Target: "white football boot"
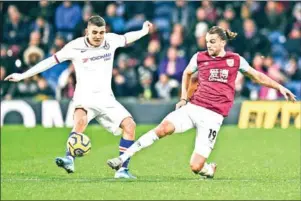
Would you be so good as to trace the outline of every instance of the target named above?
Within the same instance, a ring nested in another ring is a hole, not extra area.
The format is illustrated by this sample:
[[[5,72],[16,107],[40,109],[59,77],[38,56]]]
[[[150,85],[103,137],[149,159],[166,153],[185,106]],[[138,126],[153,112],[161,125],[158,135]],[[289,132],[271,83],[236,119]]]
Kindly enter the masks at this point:
[[[207,179],[211,179],[213,178],[216,171],[217,165],[216,163],[209,163],[205,168],[205,165],[199,173],[199,175],[203,178]]]

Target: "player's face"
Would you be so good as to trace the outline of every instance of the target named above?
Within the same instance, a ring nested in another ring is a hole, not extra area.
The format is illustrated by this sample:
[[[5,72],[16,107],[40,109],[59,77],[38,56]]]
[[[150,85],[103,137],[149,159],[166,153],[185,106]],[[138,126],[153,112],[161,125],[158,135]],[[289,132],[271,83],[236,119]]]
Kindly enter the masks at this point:
[[[207,48],[209,55],[213,56],[217,56],[220,52],[220,51],[224,49],[225,45],[226,44],[224,40],[223,40],[216,34],[208,34],[207,32],[206,37],[206,42]]]
[[[88,39],[91,45],[96,46],[94,47],[100,46],[104,39],[105,31],[105,26],[98,27],[98,26],[90,24],[87,29],[86,32]]]

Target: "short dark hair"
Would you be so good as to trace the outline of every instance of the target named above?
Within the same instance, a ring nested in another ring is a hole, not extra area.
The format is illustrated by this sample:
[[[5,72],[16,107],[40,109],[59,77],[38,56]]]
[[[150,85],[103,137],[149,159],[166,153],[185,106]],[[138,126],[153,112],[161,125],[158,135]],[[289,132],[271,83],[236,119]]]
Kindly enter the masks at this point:
[[[95,16],[91,16],[88,20],[88,25],[93,24],[91,25],[95,25],[99,27],[104,26],[106,26],[105,20],[101,17],[98,15],[93,15]]]
[[[217,26],[213,26],[208,32],[210,34],[215,34],[219,35],[219,37],[223,40],[227,41],[229,40],[233,40],[237,35],[237,33],[233,32],[232,32],[229,30],[225,30],[221,27]]]

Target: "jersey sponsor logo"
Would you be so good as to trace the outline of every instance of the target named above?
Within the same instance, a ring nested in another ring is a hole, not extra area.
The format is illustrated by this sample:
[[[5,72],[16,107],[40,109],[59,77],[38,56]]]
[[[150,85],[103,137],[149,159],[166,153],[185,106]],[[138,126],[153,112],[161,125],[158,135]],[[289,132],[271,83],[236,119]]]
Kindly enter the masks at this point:
[[[228,81],[228,76],[229,70],[225,69],[210,69],[210,72],[209,81],[215,82],[213,81],[218,82],[227,83]]]
[[[226,59],[226,62],[229,67],[233,67],[234,65],[234,59]]]
[[[111,59],[111,55],[112,55],[111,53],[107,53],[102,55],[92,57],[90,58],[84,58],[83,57],[82,62],[85,63],[89,61],[93,61],[92,62],[97,60],[104,59],[102,60],[107,61]]]

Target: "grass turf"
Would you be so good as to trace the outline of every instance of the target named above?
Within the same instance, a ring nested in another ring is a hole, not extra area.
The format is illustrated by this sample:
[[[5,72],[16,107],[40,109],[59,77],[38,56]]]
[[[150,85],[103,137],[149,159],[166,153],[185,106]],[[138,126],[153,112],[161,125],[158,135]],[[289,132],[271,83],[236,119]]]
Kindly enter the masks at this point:
[[[268,130],[260,129],[251,129],[241,130],[233,126],[225,126],[220,130],[214,150],[208,161],[214,161],[219,165],[214,180],[202,180],[191,172],[189,166],[189,161],[194,145],[195,130],[192,130],[183,134],[176,134],[158,141],[151,147],[144,150],[133,157],[130,164],[130,171],[139,178],[135,180],[119,180],[113,179],[114,172],[106,165],[106,160],[118,155],[119,137],[113,136],[98,126],[89,126],[85,133],[91,138],[92,146],[91,154],[76,160],[75,174],[68,174],[62,169],[57,168],[54,162],[55,157],[64,155],[66,139],[69,134],[70,128],[45,128],[39,127],[28,129],[21,126],[3,126],[1,130],[1,200],[8,200],[30,199],[34,200],[67,199],[78,200],[83,199],[87,200],[92,199],[96,200],[121,199],[135,200],[140,199],[195,199],[199,200],[204,199],[239,199],[243,200],[252,199],[267,199],[300,200],[300,131],[294,128],[284,130],[277,128]],[[139,125],[137,129],[137,137],[153,127]]]

